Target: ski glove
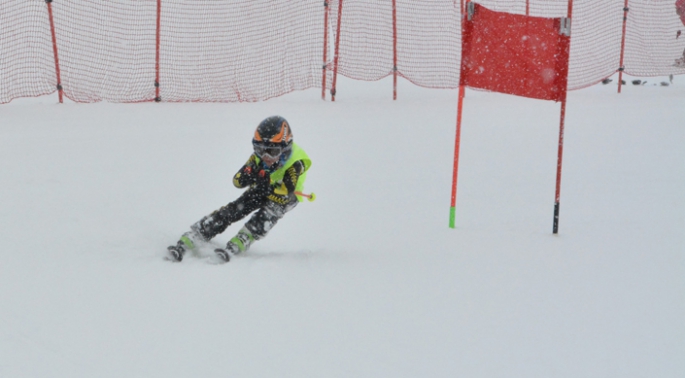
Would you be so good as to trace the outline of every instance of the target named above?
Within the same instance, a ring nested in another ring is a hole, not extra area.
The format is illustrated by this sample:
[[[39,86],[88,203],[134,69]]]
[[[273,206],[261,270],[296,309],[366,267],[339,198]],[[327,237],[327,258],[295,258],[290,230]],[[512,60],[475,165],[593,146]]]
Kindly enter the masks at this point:
[[[257,179],[257,174],[261,169],[256,162],[256,159],[253,153],[243,167],[237,172],[233,178],[233,184],[238,188],[244,188],[248,186],[251,186],[256,183]]]
[[[270,174],[269,172],[263,169],[259,169],[259,170],[255,172],[255,182],[257,186],[263,186],[267,187],[271,185],[271,181]]]
[[[255,183],[254,169],[248,165],[244,165],[234,176],[233,179],[233,183],[235,187],[240,188],[244,188],[251,185]]]

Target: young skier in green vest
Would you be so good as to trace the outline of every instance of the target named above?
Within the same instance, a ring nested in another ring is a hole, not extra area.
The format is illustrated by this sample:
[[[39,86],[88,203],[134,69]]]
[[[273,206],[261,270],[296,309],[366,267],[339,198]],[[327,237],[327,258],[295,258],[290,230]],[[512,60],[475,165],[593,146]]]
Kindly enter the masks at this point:
[[[256,129],[253,140],[254,151],[245,164],[233,177],[233,183],[238,188],[248,188],[239,198],[204,217],[190,227],[190,231],[184,233],[176,245],[168,247],[168,258],[173,261],[181,261],[186,251],[194,248],[198,241],[206,242],[226,230],[228,226],[254,212],[248,221],[228,243],[225,249],[216,249],[215,252],[222,262],[230,261],[231,256],[245,252],[255,240],[262,239],[279,220],[302,200],[302,191],[307,171],[311,165],[311,161],[305,152],[293,140],[292,132],[288,123],[282,116],[272,116],[262,121]]]

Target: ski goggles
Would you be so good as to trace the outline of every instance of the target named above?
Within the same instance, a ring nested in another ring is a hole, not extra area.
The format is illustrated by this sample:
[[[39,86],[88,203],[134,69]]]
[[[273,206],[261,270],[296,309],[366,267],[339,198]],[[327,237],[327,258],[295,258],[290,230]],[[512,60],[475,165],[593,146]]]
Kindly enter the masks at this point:
[[[255,153],[261,157],[267,155],[272,158],[278,158],[283,152],[284,148],[280,146],[270,146],[259,144],[253,144]]]

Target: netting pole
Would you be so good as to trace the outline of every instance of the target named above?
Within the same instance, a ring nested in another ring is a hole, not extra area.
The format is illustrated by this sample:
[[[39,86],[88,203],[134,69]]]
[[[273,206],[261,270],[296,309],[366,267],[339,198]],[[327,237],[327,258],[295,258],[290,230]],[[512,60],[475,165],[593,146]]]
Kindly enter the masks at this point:
[[[526,0],[526,13],[525,13],[527,17],[529,15],[530,1],[531,0]]]
[[[328,15],[329,11],[328,4],[328,0],[324,0],[324,36],[323,49],[322,82],[322,100],[325,100],[326,80],[327,53],[328,47]]]
[[[60,65],[59,64],[58,52],[56,36],[54,25],[52,8],[51,6],[52,0],[45,0],[47,6],[49,18],[52,39],[55,64],[57,84],[56,88],[57,88],[59,99],[59,103],[63,103],[63,89],[61,83]]]
[[[157,0],[157,7],[156,30],[156,47],[155,70],[155,80],[154,84],[155,88],[155,95],[154,102],[161,102],[160,91],[160,86],[159,82],[160,78],[160,57],[161,23],[161,0]]]
[[[453,167],[453,174],[452,183],[451,200],[449,224],[449,228],[455,228],[456,200],[457,192],[458,164],[459,166],[460,135],[462,119],[463,103],[465,92],[464,85],[459,84],[459,88],[456,131],[454,156]]]
[[[336,35],[334,57],[334,70],[332,86],[331,91],[331,101],[335,101],[336,89],[337,75],[338,69],[339,47],[340,38],[341,22],[342,12],[343,0],[339,0],[338,9],[337,22]]]
[[[392,0],[392,8],[393,30],[393,100],[397,100],[397,36],[396,13],[396,0]]]
[[[629,0],[625,0],[624,7],[623,9],[624,13],[622,31],[621,49],[620,56],[619,72],[618,89],[618,93],[621,93],[622,81],[622,76],[624,69],[624,53],[625,45],[626,29],[628,10],[629,12],[628,4]]]
[[[556,178],[555,203],[554,206],[553,234],[558,234],[560,203],[561,175],[562,170],[563,148],[565,121],[567,94],[567,84],[565,84],[561,101],[560,122],[560,128],[558,146],[558,156]],[[572,22],[572,0],[569,0],[568,5],[568,19]],[[570,33],[569,34],[569,45],[570,43]],[[565,48],[569,48],[569,46],[565,46]]]

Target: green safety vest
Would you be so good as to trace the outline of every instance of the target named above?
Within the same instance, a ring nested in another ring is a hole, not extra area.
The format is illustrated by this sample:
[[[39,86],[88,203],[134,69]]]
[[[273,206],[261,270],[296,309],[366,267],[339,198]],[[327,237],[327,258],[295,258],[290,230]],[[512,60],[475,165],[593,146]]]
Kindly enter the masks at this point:
[[[306,179],[306,172],[311,166],[311,161],[305,151],[293,142],[291,154],[289,158],[284,165],[270,175],[272,185],[276,184],[280,182],[281,186],[273,191],[277,194],[287,194],[287,190],[282,181],[286,171],[289,168],[297,161],[302,161],[304,168],[304,172],[299,176],[295,190],[298,192],[302,192],[304,187],[304,183]],[[302,196],[296,195],[298,201],[302,202],[303,200]],[[261,161],[259,157],[255,156],[258,165]]]

